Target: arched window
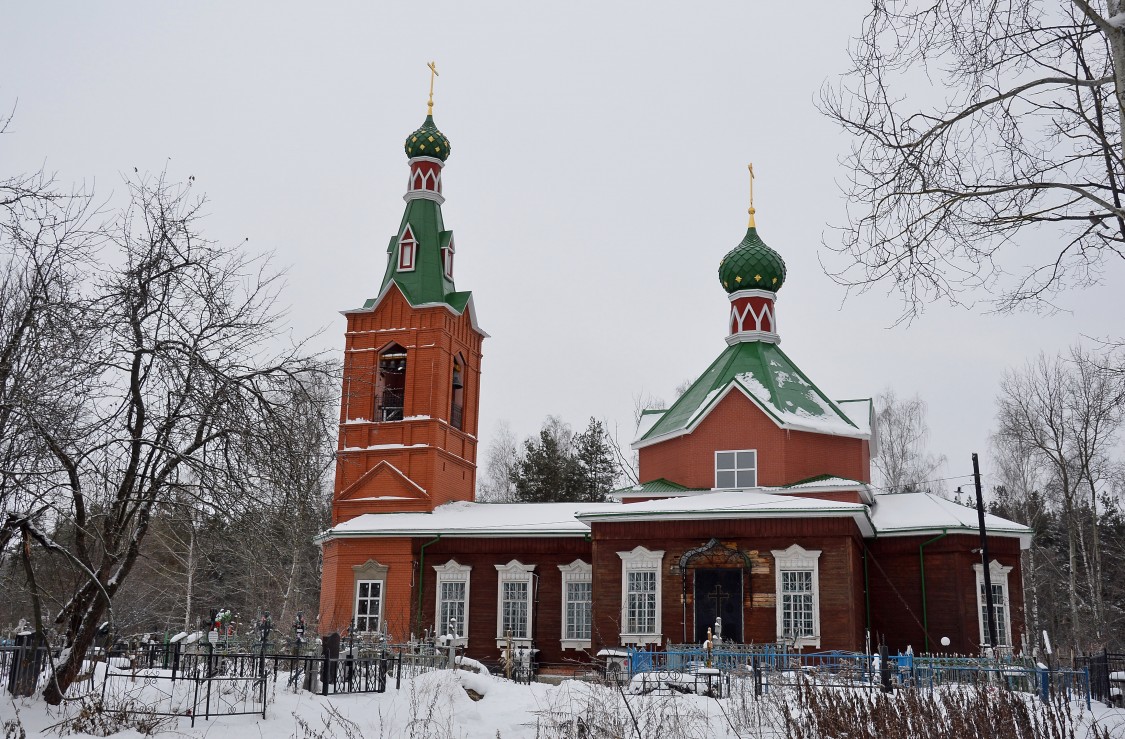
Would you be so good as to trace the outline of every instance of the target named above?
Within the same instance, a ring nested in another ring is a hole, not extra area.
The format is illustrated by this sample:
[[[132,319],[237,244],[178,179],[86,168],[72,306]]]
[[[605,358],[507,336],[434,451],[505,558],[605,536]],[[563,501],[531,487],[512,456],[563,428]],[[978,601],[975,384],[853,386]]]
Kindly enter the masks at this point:
[[[380,353],[377,375],[374,419],[378,421],[398,421],[403,419],[407,357],[407,352],[402,346],[392,343]]]
[[[459,355],[454,357],[453,365],[451,397],[450,424],[455,428],[460,430],[463,429],[464,363]]]
[[[447,279],[453,280],[453,263],[455,252],[455,248],[452,236],[448,244],[442,248],[441,252],[444,274]]]

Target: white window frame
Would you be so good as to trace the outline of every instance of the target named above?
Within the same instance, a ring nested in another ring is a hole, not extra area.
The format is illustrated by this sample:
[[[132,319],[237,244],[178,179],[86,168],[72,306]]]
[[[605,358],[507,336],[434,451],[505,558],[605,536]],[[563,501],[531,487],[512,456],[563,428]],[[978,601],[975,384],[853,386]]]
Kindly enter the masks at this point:
[[[452,236],[448,245],[442,249],[444,275],[446,279],[453,280],[453,265],[455,250],[454,242]]]
[[[402,272],[414,271],[416,267],[417,251],[417,241],[413,234],[411,227],[407,224],[399,238],[398,249],[398,267],[397,271]]]
[[[818,550],[807,550],[795,543],[784,550],[771,550],[775,566],[776,632],[778,641],[793,639],[795,646],[820,648],[821,643],[820,593],[819,582],[819,559],[822,552]],[[813,634],[795,637],[785,634],[784,627],[783,577],[784,571],[812,571],[812,597]]]
[[[442,620],[442,606],[443,600],[441,596],[442,583],[464,582],[464,633],[456,635],[453,643],[459,646],[467,645],[468,635],[468,627],[470,623],[470,605],[471,565],[461,565],[452,559],[442,565],[432,566],[436,573],[435,594],[435,632],[439,636],[448,632],[448,624]]]
[[[497,646],[505,646],[507,638],[505,634],[504,621],[504,583],[525,583],[526,589],[527,634],[523,636],[513,635],[512,642],[516,645],[530,646],[534,632],[533,616],[534,588],[534,572],[536,565],[524,565],[517,560],[513,560],[505,565],[495,565],[498,574],[497,591],[496,632]]]
[[[718,450],[714,452],[714,485],[715,489],[741,489],[754,488],[758,487],[758,458],[756,449],[745,449],[741,450]],[[735,484],[730,486],[721,486],[719,483],[719,454],[733,454],[735,460],[733,468],[724,468],[723,472],[728,471],[733,472],[735,477]],[[753,454],[754,460],[754,464],[752,468],[738,466],[738,455],[748,453]],[[753,470],[753,484],[749,485],[737,485],[739,472],[743,472]]]
[[[1013,566],[1005,566],[994,559],[989,565],[991,583],[994,588],[998,586],[1002,589],[1002,603],[1003,613],[997,620],[998,629],[1002,630],[1002,634],[998,633],[999,644],[992,646],[999,647],[1012,647],[1011,611],[1010,602],[1009,579],[1008,575],[1013,570]],[[983,565],[977,562],[973,567],[976,577],[975,591],[976,595],[978,631],[979,637],[978,643],[983,648],[987,640],[987,634],[985,610],[985,603],[982,597],[982,591],[984,586]]]
[[[558,565],[562,577],[561,608],[561,646],[562,650],[571,649],[590,649],[592,645],[591,638],[579,638],[568,632],[568,612],[570,601],[568,597],[568,585],[573,584],[586,584],[591,585],[590,611],[588,615],[592,634],[592,565],[577,559],[568,565]]]
[[[355,627],[357,632],[369,632],[378,633],[382,630],[383,622],[383,607],[385,592],[385,580],[357,580],[356,583],[353,614]],[[360,590],[363,585],[369,585],[369,595],[365,598],[369,603],[374,599],[377,603],[376,613],[359,614],[360,596]],[[368,626],[360,629],[360,618],[371,619],[373,615],[376,621],[374,630]],[[370,596],[370,589],[371,585],[378,586],[379,595],[375,597]]]
[[[364,629],[365,632],[380,633],[387,633],[385,619],[387,588],[386,581],[389,568],[373,559],[369,559],[364,564],[353,566],[353,624],[358,632],[360,615],[359,610],[359,595],[361,584],[379,584],[378,610],[377,614],[365,614],[368,619],[373,615],[376,619],[376,629]]]
[[[662,643],[662,580],[661,566],[664,554],[664,550],[649,550],[640,545],[627,552],[616,552],[622,561],[621,600],[621,629],[620,642],[624,644],[646,645]],[[650,633],[638,633],[626,631],[628,624],[629,593],[628,586],[628,575],[632,572],[655,572],[655,614],[654,631]]]

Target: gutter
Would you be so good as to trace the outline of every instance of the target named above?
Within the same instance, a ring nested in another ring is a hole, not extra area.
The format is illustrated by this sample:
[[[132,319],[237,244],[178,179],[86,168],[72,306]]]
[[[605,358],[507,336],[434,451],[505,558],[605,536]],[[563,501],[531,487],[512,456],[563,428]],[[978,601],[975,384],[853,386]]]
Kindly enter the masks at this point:
[[[421,630],[425,572],[424,565],[425,550],[429,546],[438,542],[442,538],[440,533],[434,539],[421,545],[420,549],[419,564],[418,593],[417,620],[417,625],[420,632]]]
[[[926,590],[925,571],[924,548],[930,544],[935,543],[948,535],[948,531],[943,529],[941,534],[920,544],[919,549],[922,607],[922,624],[924,633],[925,651],[930,653],[929,639],[927,601]]]

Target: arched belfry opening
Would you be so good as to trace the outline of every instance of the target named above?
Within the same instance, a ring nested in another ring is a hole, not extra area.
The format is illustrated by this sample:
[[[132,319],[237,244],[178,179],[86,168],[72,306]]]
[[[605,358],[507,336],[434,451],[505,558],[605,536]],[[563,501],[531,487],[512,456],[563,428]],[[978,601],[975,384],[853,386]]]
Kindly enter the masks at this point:
[[[453,357],[453,364],[451,386],[450,424],[454,429],[463,430],[464,391],[465,373],[465,363],[459,353]]]
[[[374,417],[377,422],[402,421],[404,414],[407,361],[407,350],[398,344],[393,342],[380,352],[377,370]]]

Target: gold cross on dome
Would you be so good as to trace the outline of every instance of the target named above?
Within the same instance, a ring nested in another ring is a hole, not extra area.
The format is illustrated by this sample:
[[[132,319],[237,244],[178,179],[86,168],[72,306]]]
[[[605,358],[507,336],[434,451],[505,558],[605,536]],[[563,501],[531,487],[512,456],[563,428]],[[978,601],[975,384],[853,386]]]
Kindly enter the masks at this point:
[[[433,104],[434,81],[435,77],[439,75],[436,65],[436,61],[430,61],[427,65],[431,72],[430,87],[429,91],[428,108],[427,114],[432,116]]]
[[[748,211],[749,217],[748,227],[755,227],[755,209],[753,205],[753,189],[754,177],[755,177],[752,162],[748,166],[750,178],[750,202]]]

